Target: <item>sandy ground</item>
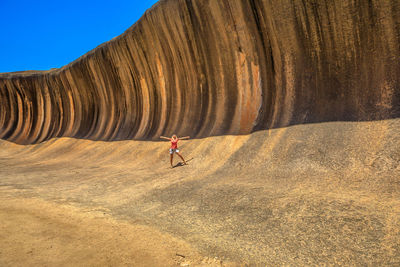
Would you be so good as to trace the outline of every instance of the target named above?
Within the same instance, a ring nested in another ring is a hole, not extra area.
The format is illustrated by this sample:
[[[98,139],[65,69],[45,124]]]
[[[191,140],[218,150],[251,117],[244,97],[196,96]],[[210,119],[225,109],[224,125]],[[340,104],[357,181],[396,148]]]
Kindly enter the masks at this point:
[[[221,266],[220,261],[200,256],[192,247],[185,242],[146,226],[117,221],[99,211],[86,210],[64,205],[56,205],[37,199],[1,199],[0,208],[0,252],[0,266],[167,266],[208,265]]]
[[[188,166],[169,167],[168,143],[136,141],[103,142],[65,138],[52,140],[38,145],[22,146],[0,140],[0,266],[105,266],[132,265],[136,266],[217,265],[302,265],[400,266],[400,130],[400,119],[370,122],[337,122],[302,125],[259,132],[243,136],[222,136],[180,142],[183,155],[190,161]]]

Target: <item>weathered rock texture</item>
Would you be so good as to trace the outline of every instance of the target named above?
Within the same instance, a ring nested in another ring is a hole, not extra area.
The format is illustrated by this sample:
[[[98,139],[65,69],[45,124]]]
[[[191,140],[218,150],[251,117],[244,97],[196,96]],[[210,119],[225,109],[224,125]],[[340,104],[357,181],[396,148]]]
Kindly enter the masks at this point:
[[[168,142],[130,141],[105,142],[68,138],[57,138],[35,145],[19,145],[0,139],[0,266],[48,266],[71,265],[71,260],[81,266],[101,265],[134,266],[175,266],[159,260],[169,251],[186,255],[185,261],[191,258],[177,247],[160,241],[146,242],[153,239],[152,231],[129,231],[128,235],[117,226],[111,234],[101,224],[84,220],[94,211],[134,225],[145,225],[179,239],[184,240],[207,257],[237,262],[237,266],[390,266],[400,266],[400,119],[363,122],[336,122],[305,124],[257,132],[247,135],[226,135],[180,142],[180,150],[190,165],[169,169]],[[70,205],[83,209],[78,220],[71,220],[71,213],[56,215],[53,208],[40,212],[43,207],[36,204],[40,200],[53,206]],[[8,203],[16,200],[24,205],[24,209],[17,209]],[[131,258],[143,258],[144,264],[130,263]],[[13,221],[19,211],[24,220]],[[192,262],[191,266],[210,266]],[[143,241],[142,246],[135,246],[138,240]],[[159,264],[146,264],[150,259]]]
[[[56,136],[64,136],[97,140],[152,139],[162,134],[183,134],[198,137],[227,134],[246,134],[257,130],[305,123],[344,120],[375,120],[399,117],[400,113],[400,2],[395,0],[360,1],[356,0],[319,1],[313,0],[169,0],[161,1],[144,15],[141,20],[119,37],[102,45],[63,68],[46,72],[11,73],[0,75],[0,138],[23,144],[40,142]]]

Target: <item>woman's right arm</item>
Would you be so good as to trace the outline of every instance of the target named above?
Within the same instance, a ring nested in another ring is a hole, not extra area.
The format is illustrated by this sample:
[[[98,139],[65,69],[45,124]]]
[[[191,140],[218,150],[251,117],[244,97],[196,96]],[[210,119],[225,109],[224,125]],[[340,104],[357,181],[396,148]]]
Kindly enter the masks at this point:
[[[162,136],[160,136],[161,139],[172,140],[170,138]]]

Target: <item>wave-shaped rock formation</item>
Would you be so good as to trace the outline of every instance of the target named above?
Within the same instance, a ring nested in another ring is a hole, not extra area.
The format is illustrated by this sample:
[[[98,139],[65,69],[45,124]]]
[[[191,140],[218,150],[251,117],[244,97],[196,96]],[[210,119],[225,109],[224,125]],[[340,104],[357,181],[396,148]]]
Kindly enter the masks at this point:
[[[0,138],[23,144],[41,142],[50,138],[62,136],[98,140],[153,139],[162,134],[176,133],[198,137],[228,134],[247,134],[257,130],[306,123],[343,120],[349,121],[374,120],[400,117],[400,2],[387,0],[364,1],[354,0],[322,1],[306,0],[166,0],[158,3],[122,35],[100,46],[73,62],[59,69],[43,72],[6,73],[0,75]]]

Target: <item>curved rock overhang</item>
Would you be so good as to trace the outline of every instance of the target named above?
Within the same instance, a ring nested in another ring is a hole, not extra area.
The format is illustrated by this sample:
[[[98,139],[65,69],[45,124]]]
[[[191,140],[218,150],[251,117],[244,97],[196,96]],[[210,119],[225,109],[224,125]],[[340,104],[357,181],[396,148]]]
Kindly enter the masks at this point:
[[[161,1],[145,13],[142,18],[122,35],[100,46],[73,62],[59,69],[43,72],[0,73],[0,138],[23,144],[38,143],[54,137],[70,137],[96,140],[153,139],[173,133],[195,137],[231,134],[247,134],[259,130],[313,122],[376,120],[400,117],[400,2],[385,0],[365,1],[349,0],[327,1],[304,0],[168,0]]]

